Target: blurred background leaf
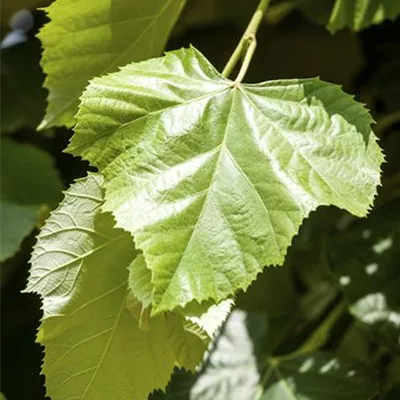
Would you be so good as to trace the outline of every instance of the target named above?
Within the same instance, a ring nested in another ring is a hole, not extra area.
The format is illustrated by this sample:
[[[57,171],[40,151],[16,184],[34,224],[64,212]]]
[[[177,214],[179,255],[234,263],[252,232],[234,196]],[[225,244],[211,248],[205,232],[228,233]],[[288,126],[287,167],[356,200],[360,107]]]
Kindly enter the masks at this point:
[[[304,355],[292,354],[280,357],[271,357],[268,344],[271,338],[265,314],[259,313],[248,313],[235,309],[227,321],[198,374],[189,380],[181,373],[175,374],[165,394],[158,392],[150,400],[172,399],[211,400],[219,399],[264,400],[291,400],[295,399],[314,400],[326,399],[335,400],[363,400],[371,398],[378,391],[374,371],[362,364],[328,352],[310,352]],[[181,381],[191,382],[191,386],[177,383]]]
[[[38,221],[40,216],[40,209],[43,205],[47,205],[51,208],[56,206],[61,199],[62,183],[54,166],[54,162],[50,155],[40,149],[30,145],[18,143],[6,138],[1,138],[1,208],[2,212],[1,241],[1,253],[0,260],[2,261],[14,255],[18,250],[23,240],[30,232]]]
[[[394,351],[400,351],[400,271],[399,267],[400,251],[400,200],[374,211],[368,219],[363,221],[358,221],[345,233],[340,235],[335,241],[331,241],[329,247],[332,270],[345,296],[349,302],[351,314],[363,324],[366,328],[370,329],[375,339],[388,348]]]
[[[357,32],[370,26],[370,25],[382,23],[386,19],[395,19],[400,13],[400,3],[396,0],[354,0],[350,1],[336,0],[297,0],[297,4],[307,17],[314,21],[327,27],[330,32],[334,33],[347,27]]]

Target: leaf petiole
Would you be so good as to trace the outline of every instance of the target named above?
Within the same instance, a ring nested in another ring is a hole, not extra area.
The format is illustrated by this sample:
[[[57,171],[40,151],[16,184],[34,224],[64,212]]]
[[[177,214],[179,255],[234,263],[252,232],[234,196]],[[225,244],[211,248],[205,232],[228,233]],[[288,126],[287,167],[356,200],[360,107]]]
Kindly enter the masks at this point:
[[[241,83],[247,71],[256,48],[257,44],[257,40],[255,36],[256,35],[252,35],[247,38],[249,42],[241,67],[237,76],[235,80],[235,84]]]
[[[227,63],[222,72],[222,75],[226,78],[230,76],[243,54],[245,52],[244,59],[241,68],[237,77],[234,83],[240,83],[243,79],[249,66],[257,44],[256,37],[257,31],[271,0],[261,0],[246,29],[238,44]]]

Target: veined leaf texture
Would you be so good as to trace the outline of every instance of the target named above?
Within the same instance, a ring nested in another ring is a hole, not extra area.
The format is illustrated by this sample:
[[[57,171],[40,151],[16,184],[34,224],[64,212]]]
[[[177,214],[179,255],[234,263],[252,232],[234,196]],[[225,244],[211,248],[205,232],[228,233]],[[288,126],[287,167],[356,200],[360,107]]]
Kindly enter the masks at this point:
[[[367,214],[379,183],[380,167],[383,157],[370,126],[372,120],[365,108],[337,86],[314,79],[279,80],[247,85],[223,78],[199,51],[192,47],[169,53],[164,57],[126,66],[119,72],[93,80],[83,95],[74,136],[68,149],[72,154],[83,157],[104,174],[105,202],[103,209],[114,214],[117,225],[132,234],[151,271],[153,287],[153,313],[175,309],[195,300],[199,302],[210,299],[218,302],[232,295],[239,289],[246,289],[265,265],[281,265],[287,250],[303,219],[319,205],[335,205],[361,217]]]

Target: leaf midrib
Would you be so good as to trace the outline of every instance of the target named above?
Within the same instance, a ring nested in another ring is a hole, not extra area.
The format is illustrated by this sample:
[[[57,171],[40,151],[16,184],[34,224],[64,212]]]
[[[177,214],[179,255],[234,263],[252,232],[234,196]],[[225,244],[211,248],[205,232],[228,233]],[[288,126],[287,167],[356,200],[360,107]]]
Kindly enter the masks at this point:
[[[170,287],[174,277],[182,262],[187,252],[191,247],[193,238],[199,223],[206,207],[205,206],[207,202],[211,187],[212,187],[220,161],[223,148],[227,145],[225,143],[226,137],[226,133],[229,126],[229,122],[233,107],[236,90],[234,90],[231,101],[230,109],[228,114],[226,127],[222,143],[221,143],[218,157],[215,168],[212,175],[211,179],[210,184],[206,192],[203,204],[199,215],[197,219],[188,242],[184,250],[183,251],[178,263],[173,274],[169,280],[168,284],[164,291],[160,300],[155,304],[158,304],[154,307],[155,311],[163,301]],[[215,280],[213,280],[215,293],[218,293],[218,289],[216,285]],[[154,285],[154,280],[152,279],[153,287]],[[152,278],[154,278],[154,274],[152,274]]]
[[[219,146],[219,153],[215,168],[212,175],[210,183],[207,188],[204,201],[199,215],[197,219],[188,242],[185,248],[173,274],[169,281],[167,286],[164,290],[160,300],[156,302],[158,305],[155,310],[162,304],[167,293],[170,287],[174,277],[181,265],[188,251],[190,250],[195,233],[201,220],[207,204],[209,197],[220,164],[222,154],[225,151],[234,164],[241,175],[246,179],[250,186],[254,191],[262,206],[269,221],[270,228],[278,254],[281,252],[280,247],[278,244],[273,225],[268,210],[256,188],[249,178],[238,164],[234,158],[226,144],[226,140],[229,133],[230,121],[235,102],[235,96],[237,96],[238,88],[232,88],[233,93],[232,95],[230,108],[228,113],[227,120],[222,142]],[[218,295],[218,289],[215,280],[211,280],[214,284],[214,290],[217,297]],[[218,210],[221,216],[225,221],[230,229],[230,225],[218,208]],[[236,240],[236,236],[231,228],[233,239]],[[241,253],[244,266],[244,261],[242,251]],[[152,278],[153,284],[154,286],[154,281]],[[240,249],[239,243],[238,248]]]

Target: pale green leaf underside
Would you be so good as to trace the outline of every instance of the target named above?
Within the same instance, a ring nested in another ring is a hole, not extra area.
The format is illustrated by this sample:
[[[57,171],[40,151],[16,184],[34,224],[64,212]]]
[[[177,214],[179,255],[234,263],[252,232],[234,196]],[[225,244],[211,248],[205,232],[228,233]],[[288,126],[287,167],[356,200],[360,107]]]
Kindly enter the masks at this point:
[[[5,137],[1,141],[1,166],[0,189],[1,211],[1,239],[0,262],[14,255],[18,250],[24,238],[31,232],[39,218],[40,208],[44,205],[54,206],[58,202],[61,196],[62,184],[54,165],[53,159],[44,151],[31,145],[19,143]]]
[[[160,315],[150,319],[148,331],[142,330],[126,306],[127,296],[128,267],[137,254],[130,234],[114,227],[112,215],[100,213],[100,207],[103,201],[101,186],[103,180],[100,175],[91,174],[86,178],[78,181],[66,191],[65,198],[59,207],[51,216],[41,231],[31,259],[32,266],[26,291],[39,293],[42,297],[44,315],[38,334],[38,341],[46,347],[43,367],[48,395],[54,400],[68,399],[97,400],[102,398],[127,400],[136,399],[146,399],[149,393],[157,388],[165,388],[175,364],[192,369],[201,361],[206,345],[195,329],[187,330],[180,315]]]
[[[90,79],[108,72],[116,71],[119,66],[129,62],[143,60],[160,54],[164,48],[168,36],[185,3],[185,0],[157,0],[145,1],[123,0],[92,0],[83,2],[79,0],[57,0],[45,9],[50,21],[38,34],[44,49],[41,65],[47,75],[45,86],[49,91],[47,112],[39,128],[62,125],[73,126],[74,117],[78,109],[79,98]]]
[[[219,304],[211,305],[205,312],[201,313],[195,313],[191,314],[187,313],[186,319],[197,326],[201,327],[207,334],[211,338],[215,335],[218,330],[229,315],[233,306],[234,306],[234,302],[232,299],[222,300]]]
[[[106,200],[104,209],[113,213],[119,226],[133,234],[152,274],[153,294],[153,311],[158,312],[183,307],[192,300],[200,302],[211,298],[217,302],[248,286],[265,265],[282,264],[287,249],[301,222],[316,206],[332,204],[363,217],[371,205],[379,180],[379,172],[382,156],[370,127],[371,118],[365,109],[337,86],[312,79],[270,81],[255,85],[237,85],[221,76],[197,50],[191,48],[169,53],[164,57],[126,66],[121,71],[92,81],[83,95],[75,134],[68,150],[88,160],[105,175]]]
[[[216,339],[212,350],[205,364],[206,366],[198,376],[195,383],[191,389],[189,398],[192,400],[232,399],[251,400],[257,399],[262,391],[262,387],[261,383],[262,374],[259,369],[256,351],[251,335],[255,335],[259,338],[265,334],[266,323],[266,319],[264,315],[258,315],[250,322],[249,314],[240,310],[234,310],[224,326],[220,336]],[[254,331],[250,332],[249,329],[250,323]]]
[[[130,235],[122,230],[113,228],[113,218],[108,214],[100,214],[100,207],[103,203],[103,197],[101,186],[103,179],[101,175],[91,174],[87,178],[79,180],[66,191],[64,199],[42,228],[37,238],[37,242],[33,250],[31,261],[32,266],[26,290],[41,295],[43,302],[44,318],[65,314],[65,308],[70,307],[71,300],[81,295],[90,296],[90,293],[83,293],[79,283],[84,277],[84,272],[93,265],[104,265],[103,269],[108,265],[123,264],[127,267],[136,254]],[[98,280],[102,279],[99,272]]]
[[[350,304],[350,311],[365,327],[369,328],[377,340],[385,346],[396,350],[400,350],[400,271],[399,267],[400,251],[400,201],[396,201],[374,212],[367,220],[358,222],[354,227],[331,243],[331,265],[341,287]]]
[[[315,19],[320,23],[325,25],[333,33],[347,27],[353,30],[358,31],[368,27],[368,26],[381,23],[387,19],[394,20],[400,13],[400,2],[396,0],[314,0],[299,0],[299,6],[311,19]]]

